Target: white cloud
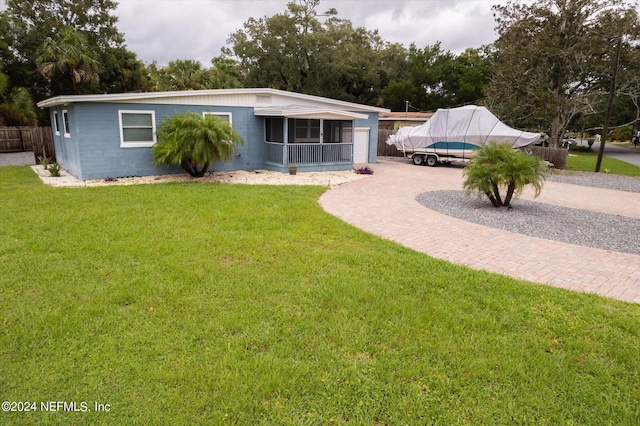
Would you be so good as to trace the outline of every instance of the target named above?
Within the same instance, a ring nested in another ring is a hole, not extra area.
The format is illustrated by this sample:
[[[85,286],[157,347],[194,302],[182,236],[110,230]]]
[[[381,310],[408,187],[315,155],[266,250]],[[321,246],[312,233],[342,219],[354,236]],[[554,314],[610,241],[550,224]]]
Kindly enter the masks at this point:
[[[244,23],[251,17],[258,19],[286,11],[287,0],[120,0],[116,13],[119,18],[118,29],[124,33],[128,48],[145,62],[157,61],[161,65],[175,59],[197,59],[207,66],[212,58],[219,55],[230,34],[242,28]],[[357,27],[364,27],[370,30],[378,29],[380,36],[386,41],[400,43],[407,46],[414,41],[419,48],[441,41],[443,49],[458,53],[469,47],[478,47],[491,42],[495,39],[493,18],[491,8],[494,3],[504,3],[504,0],[323,0],[318,8],[319,14],[333,7],[338,10],[338,17],[349,20]]]

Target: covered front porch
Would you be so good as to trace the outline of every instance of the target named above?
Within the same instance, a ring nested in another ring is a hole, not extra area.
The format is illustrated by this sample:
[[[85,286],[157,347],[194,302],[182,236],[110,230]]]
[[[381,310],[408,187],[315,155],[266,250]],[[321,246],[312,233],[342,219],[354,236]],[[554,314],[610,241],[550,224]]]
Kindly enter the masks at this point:
[[[256,115],[265,117],[265,158],[264,162],[267,169],[286,172],[292,166],[296,166],[299,171],[326,171],[347,170],[353,167],[354,161],[354,151],[355,119],[361,118],[366,119],[367,115],[357,113],[334,110],[321,110],[314,108],[304,108],[296,106],[289,107],[265,108],[255,110]]]

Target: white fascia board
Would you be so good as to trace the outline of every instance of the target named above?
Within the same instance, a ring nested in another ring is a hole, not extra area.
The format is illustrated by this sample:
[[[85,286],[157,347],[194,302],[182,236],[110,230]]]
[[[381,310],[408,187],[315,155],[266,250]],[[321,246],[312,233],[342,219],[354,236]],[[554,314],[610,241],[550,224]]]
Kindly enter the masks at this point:
[[[217,96],[242,95],[275,95],[306,101],[320,102],[328,105],[337,106],[336,110],[343,110],[370,112],[390,112],[390,109],[386,109],[321,97],[267,88],[250,88],[248,89],[222,89],[158,92],[143,92],[89,95],[64,95],[51,98],[42,101],[37,104],[38,107],[44,108],[73,103],[82,102],[140,102],[149,101],[162,98],[166,99],[182,97]],[[255,105],[245,105],[248,107]]]

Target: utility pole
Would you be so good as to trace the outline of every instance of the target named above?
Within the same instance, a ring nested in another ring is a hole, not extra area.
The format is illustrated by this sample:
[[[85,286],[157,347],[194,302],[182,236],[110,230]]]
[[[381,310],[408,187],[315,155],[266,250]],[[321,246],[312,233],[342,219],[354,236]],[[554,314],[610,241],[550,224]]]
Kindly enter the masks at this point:
[[[600,172],[601,164],[604,152],[604,148],[608,131],[612,110],[613,101],[615,96],[617,74],[621,52],[622,36],[621,34],[618,38],[615,54],[609,93],[608,103],[600,146],[596,165],[595,172]]]

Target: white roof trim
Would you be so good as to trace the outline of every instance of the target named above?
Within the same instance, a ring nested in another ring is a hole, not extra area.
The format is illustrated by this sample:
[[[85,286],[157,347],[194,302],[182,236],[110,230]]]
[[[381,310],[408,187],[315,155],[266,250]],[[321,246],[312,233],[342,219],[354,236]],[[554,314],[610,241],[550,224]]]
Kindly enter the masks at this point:
[[[320,102],[331,106],[338,110],[358,111],[367,112],[390,112],[389,109],[382,108],[321,97],[267,88],[248,88],[244,89],[224,89],[202,90],[179,91],[165,92],[144,92],[86,95],[63,95],[47,99],[38,103],[37,106],[41,108],[52,107],[71,103],[92,102],[107,102],[111,103],[120,102],[143,101],[143,103],[151,103],[156,99],[161,99],[185,97],[218,96],[241,95],[274,95],[291,98],[293,102],[297,101]]]
[[[271,116],[293,118],[314,118],[337,119],[344,119],[348,120],[359,119],[367,119],[368,115],[334,109],[324,109],[295,105],[283,107],[276,107],[254,108],[254,114],[257,116]]]

